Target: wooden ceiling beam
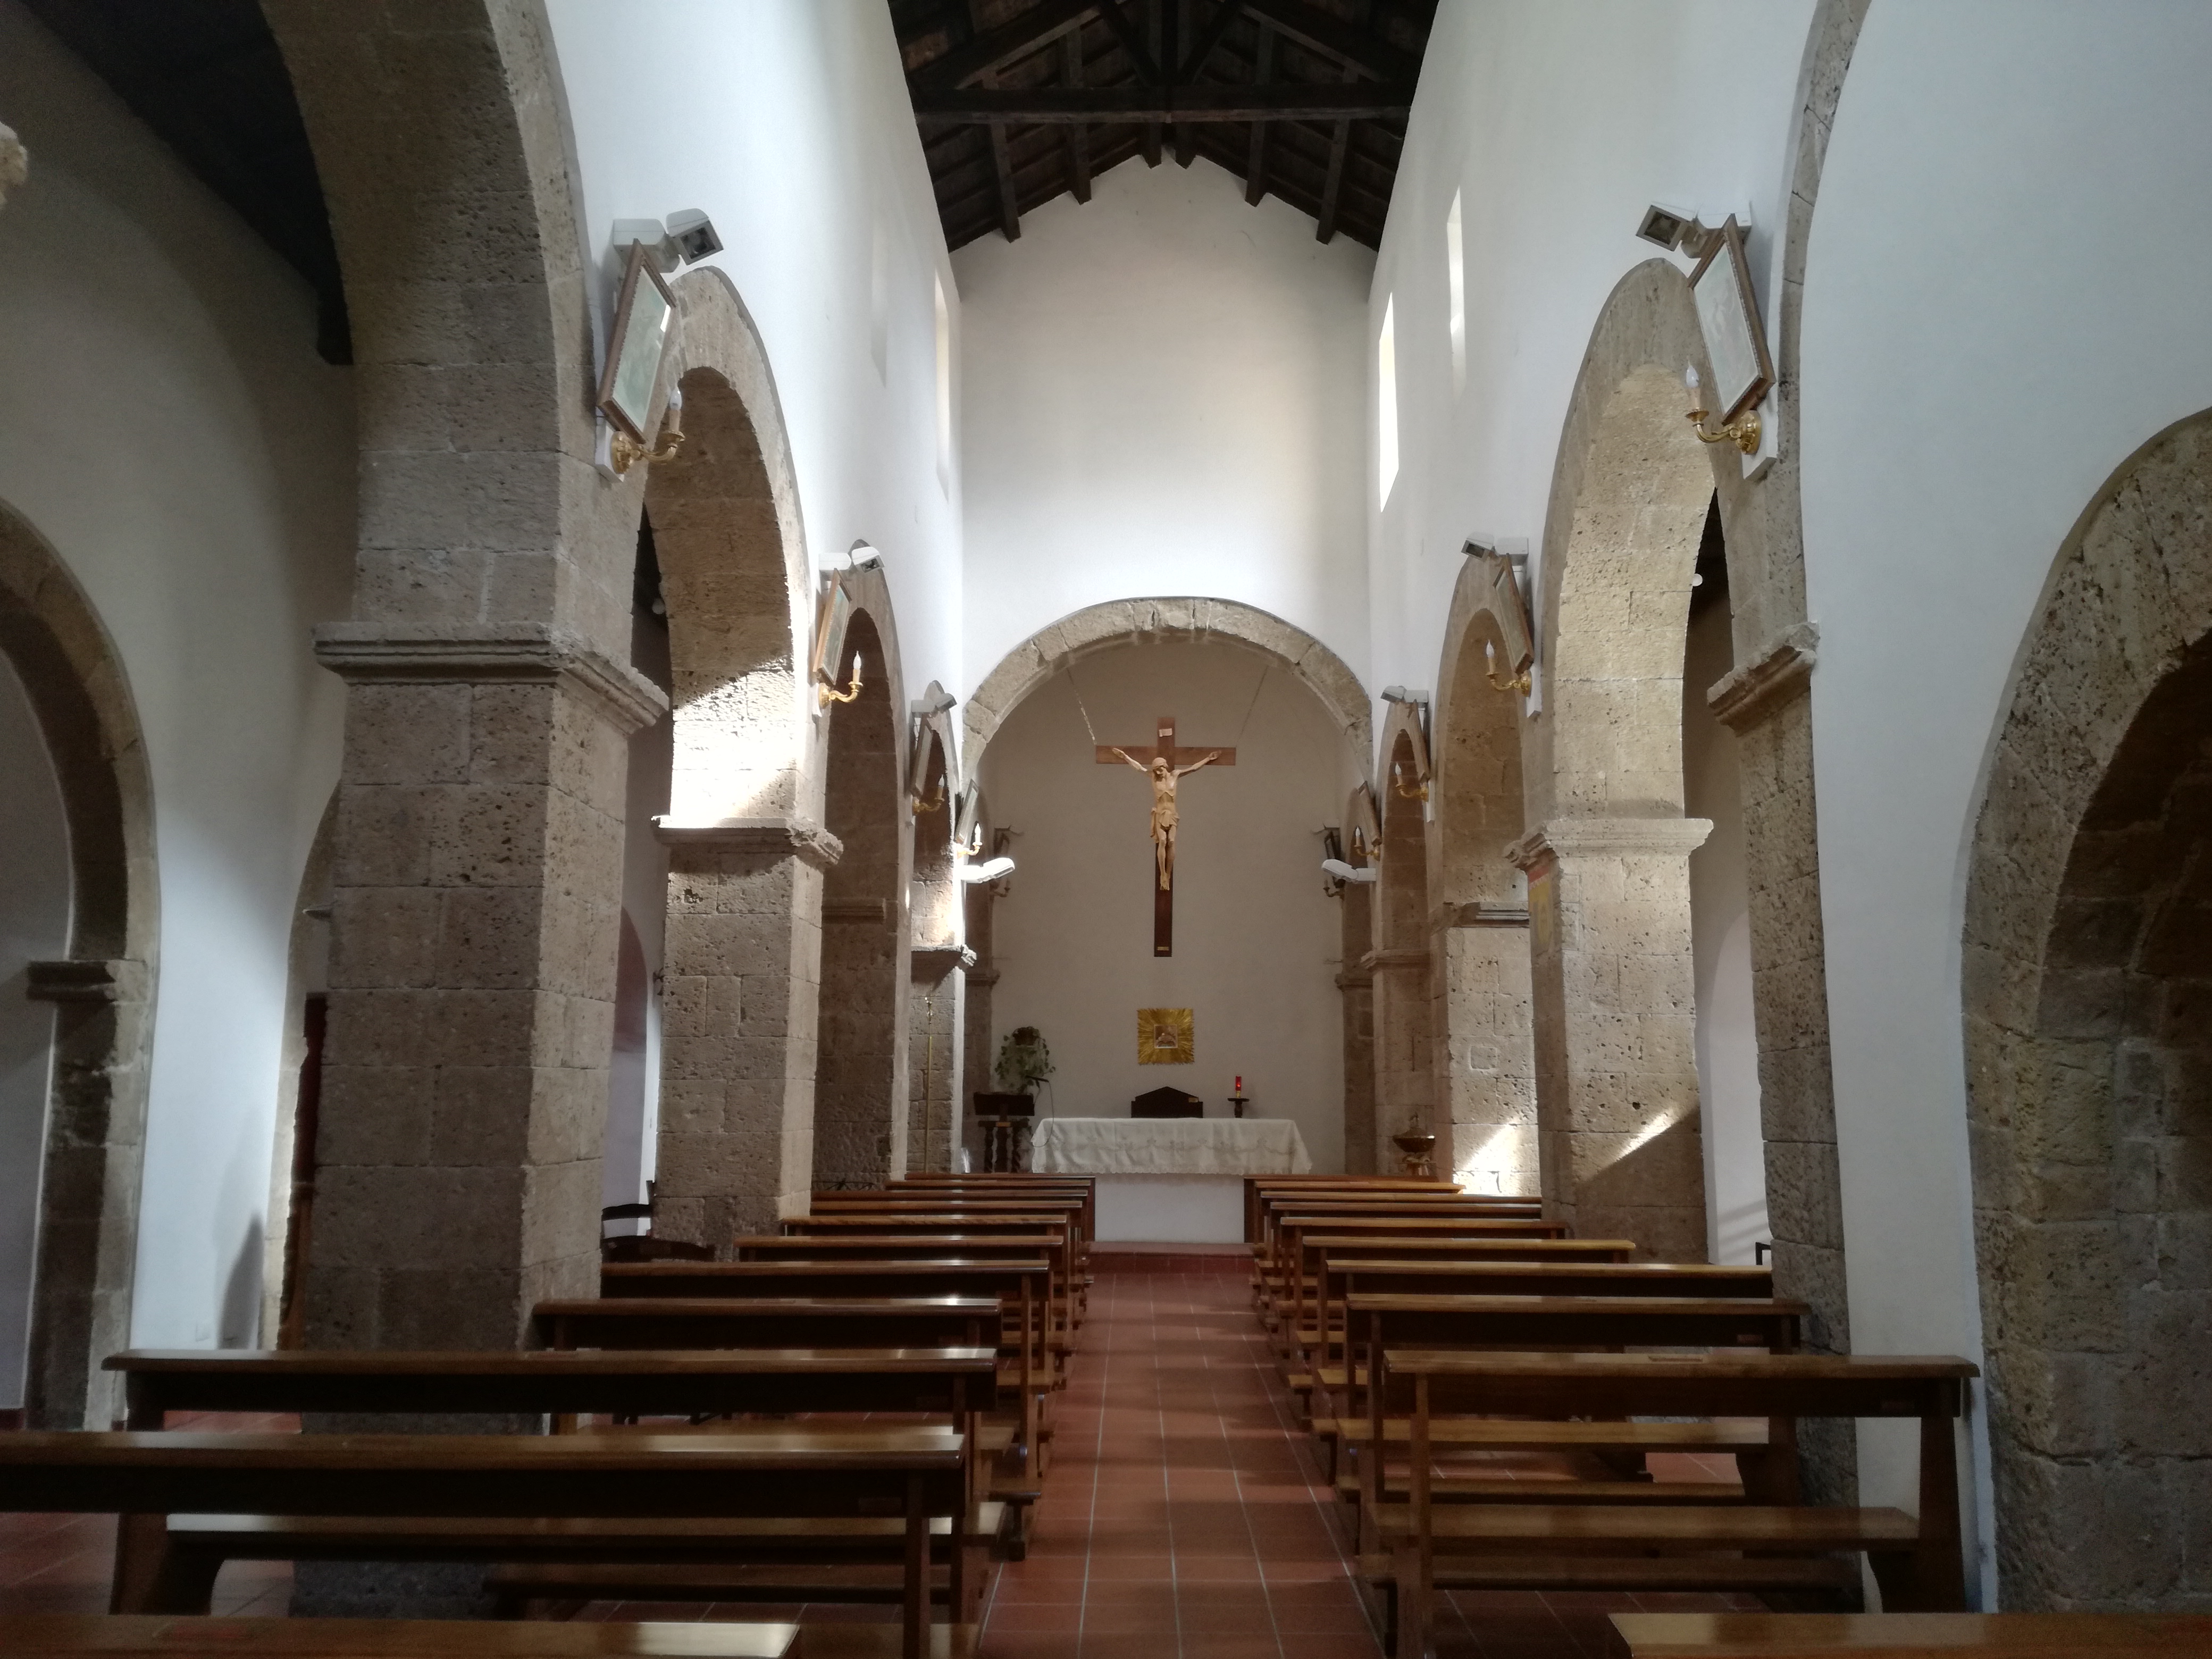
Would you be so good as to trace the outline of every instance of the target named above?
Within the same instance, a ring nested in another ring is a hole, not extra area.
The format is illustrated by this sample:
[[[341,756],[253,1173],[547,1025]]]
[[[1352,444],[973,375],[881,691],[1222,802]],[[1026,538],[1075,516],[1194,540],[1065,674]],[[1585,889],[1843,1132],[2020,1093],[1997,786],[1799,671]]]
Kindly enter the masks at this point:
[[[1071,191],[1080,204],[1091,200],[1091,179],[1088,127],[1078,122],[1067,127],[1067,147]],[[1066,87],[1079,89],[1083,84],[1083,57],[1079,35],[1072,33],[1062,39],[1063,76]]]
[[[1221,0],[1180,65],[1176,78],[1180,83],[1188,84],[1194,82],[1207,60],[1220,44],[1229,27],[1241,11],[1241,0]]]
[[[909,78],[914,89],[944,89],[964,85],[1047,46],[1072,31],[1078,31],[1097,8],[1097,0],[1044,0],[1043,3],[988,31],[914,71]]]
[[[965,88],[915,94],[916,118],[927,125],[1012,123],[1042,125],[1175,122],[1214,123],[1286,120],[1351,122],[1401,117],[1410,109],[1413,89],[1408,85],[1364,82],[1347,85],[1203,85],[1185,87]]]
[[[1157,87],[1161,84],[1161,76],[1157,60],[1135,27],[1122,10],[1119,0],[1096,0],[1096,9],[1129,57],[1140,80],[1149,86]]]
[[[1240,0],[1243,11],[1257,21],[1270,25],[1296,42],[1366,70],[1380,80],[1411,84],[1418,79],[1420,58],[1303,0]]]
[[[1336,233],[1346,164],[1350,144],[1352,122],[1340,119],[1334,125],[1316,222],[1316,240],[1327,245]],[[1346,71],[1347,78],[1354,72],[1348,65]]]
[[[1263,120],[1252,123],[1246,167],[1246,198],[1248,204],[1257,206],[1266,193],[1266,158],[1268,124]],[[1255,60],[1255,82],[1264,85],[1271,74],[1275,32],[1266,23],[1261,25]]]

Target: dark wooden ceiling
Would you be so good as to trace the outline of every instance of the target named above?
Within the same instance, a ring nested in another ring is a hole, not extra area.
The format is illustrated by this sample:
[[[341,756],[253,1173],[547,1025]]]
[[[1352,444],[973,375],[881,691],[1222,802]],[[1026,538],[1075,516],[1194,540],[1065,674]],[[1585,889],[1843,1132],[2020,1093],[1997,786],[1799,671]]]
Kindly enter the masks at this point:
[[[1133,155],[1188,164],[1201,155],[1244,181],[1249,202],[1271,193],[1314,217],[1320,241],[1341,233],[1370,247],[1380,245],[1411,100],[1437,0],[888,0],[948,243],[957,248],[993,230],[1017,239],[1021,215],[1066,191],[1087,202],[1093,177]]]
[[[331,362],[351,361],[343,288],[319,176],[289,74],[258,0],[25,0],[28,9],[87,64],[188,167],[316,289],[319,303],[319,349]]]

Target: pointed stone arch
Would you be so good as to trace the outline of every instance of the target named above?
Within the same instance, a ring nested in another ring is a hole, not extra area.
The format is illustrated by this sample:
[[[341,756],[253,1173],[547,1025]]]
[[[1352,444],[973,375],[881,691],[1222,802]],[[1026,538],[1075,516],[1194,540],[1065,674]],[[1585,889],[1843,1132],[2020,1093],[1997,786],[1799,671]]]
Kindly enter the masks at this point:
[[[1393,701],[1381,735],[1380,765],[1373,793],[1381,822],[1378,879],[1370,886],[1370,948],[1364,961],[1371,981],[1375,1167],[1388,1173],[1400,1168],[1392,1138],[1403,1133],[1436,1133],[1435,1164],[1439,1171],[1449,1166],[1450,1122],[1439,1113],[1436,1012],[1437,964],[1431,923],[1431,843],[1427,809],[1432,774],[1422,704]]]
[[[158,914],[152,784],[138,719],[119,654],[89,600],[56,552],[27,520],[0,502],[0,649],[24,686],[56,773],[68,831],[71,895],[68,958],[30,963],[28,994],[55,1005],[52,1066],[41,1179],[26,1393],[27,1420],[36,1428],[103,1426],[113,1417],[112,1377],[99,1368],[106,1355],[128,1345],[152,1023]]]

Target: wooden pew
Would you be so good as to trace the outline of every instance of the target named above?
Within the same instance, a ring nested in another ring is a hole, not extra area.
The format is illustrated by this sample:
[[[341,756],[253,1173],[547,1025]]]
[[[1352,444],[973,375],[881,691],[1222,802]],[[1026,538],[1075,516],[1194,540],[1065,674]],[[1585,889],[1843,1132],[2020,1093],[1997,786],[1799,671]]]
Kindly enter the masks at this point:
[[[1965,1584],[1954,1427],[1976,1366],[1960,1358],[1784,1354],[1626,1355],[1439,1352],[1386,1349],[1386,1372],[1413,1385],[1410,1501],[1375,1514],[1378,1548],[1362,1554],[1361,1571],[1370,1583],[1396,1594],[1398,1651],[1425,1655],[1436,1588],[1762,1590],[1856,1587],[1858,1553],[1866,1554],[1888,1607],[1942,1612],[1960,1607]],[[1763,1489],[1749,1504],[1437,1504],[1431,1480],[1431,1419],[1448,1393],[1455,1408],[1498,1415],[1572,1419],[1766,1416],[1776,1426]],[[1796,1420],[1808,1416],[1917,1419],[1920,1428],[1918,1516],[1892,1509],[1803,1506],[1793,1455]]]
[[[1074,1249],[1075,1227],[1065,1214],[1032,1212],[921,1216],[872,1212],[790,1218],[783,1224],[787,1236],[817,1239],[849,1238],[878,1241],[1021,1239],[1036,1246],[1039,1235],[1049,1236],[1042,1250],[1053,1261],[1056,1278],[1055,1296],[1061,1308],[1054,1322],[1072,1330],[1079,1319],[1081,1267]],[[940,1249],[937,1254],[952,1255],[973,1254],[963,1249]],[[744,1240],[740,1240],[739,1260],[745,1259]],[[873,1243],[863,1247],[863,1253],[876,1253]]]
[[[1264,1295],[1273,1297],[1294,1290],[1293,1277],[1304,1258],[1303,1240],[1309,1235],[1324,1233],[1352,1238],[1562,1239],[1568,1231],[1564,1222],[1542,1219],[1500,1219],[1478,1216],[1343,1216],[1289,1212],[1276,1218],[1268,1246],[1270,1253],[1261,1268]]]
[[[732,1242],[738,1261],[843,1262],[912,1261],[938,1262],[960,1261],[997,1261],[1044,1258],[1051,1267],[1050,1295],[1058,1310],[1046,1328],[1067,1327],[1074,1314],[1066,1300],[1064,1235],[1061,1230],[980,1233],[940,1234],[902,1229],[896,1231],[852,1233],[839,1231],[825,1233],[738,1237]]]
[[[1053,1385],[1055,1367],[1046,1343],[1042,1314],[1050,1297],[1050,1266],[1042,1256],[1005,1261],[672,1262],[609,1265],[602,1268],[601,1296],[616,1300],[656,1297],[896,1297],[917,1295],[990,1296],[998,1297],[1005,1314],[1017,1322],[1012,1373],[1001,1378],[1018,1390],[1012,1447],[1024,1477],[1036,1474],[1040,1396]],[[1001,1492],[1007,1501],[1027,1503],[1025,1493]]]
[[[159,1431],[172,1412],[546,1415],[559,1423],[588,1413],[629,1419],[746,1413],[915,1413],[942,1417],[962,1430],[971,1462],[975,1418],[997,1402],[996,1351],[983,1346],[939,1349],[491,1352],[375,1351],[134,1351],[110,1357],[104,1367],[122,1376],[128,1429]],[[223,1517],[127,1517],[118,1534],[118,1586],[141,1576],[128,1563],[168,1551],[211,1578],[224,1560],[343,1552],[335,1528],[326,1522],[290,1524],[266,1516]],[[946,1538],[946,1598],[957,1621],[981,1584],[951,1540],[959,1534],[940,1516],[932,1528]],[[817,1525],[811,1532],[817,1547],[847,1555],[866,1553],[884,1528],[872,1520],[861,1525]],[[764,1553],[735,1529],[726,1540],[719,1571]],[[813,1599],[838,1600],[831,1582]],[[770,1432],[790,1435],[793,1425],[777,1424]]]
[[[1096,1182],[1092,1177],[1060,1175],[966,1173],[918,1173],[886,1183],[890,1190],[927,1192],[930,1190],[986,1196],[1034,1191],[1061,1197],[1073,1193],[1083,1200],[1085,1237],[1096,1239]]]
[[[1353,1294],[1348,1300],[1349,1356],[1342,1370],[1316,1372],[1316,1381],[1335,1391],[1339,1419],[1364,1419],[1366,1455],[1359,1458],[1358,1492],[1361,1547],[1372,1546],[1379,1516],[1393,1495],[1375,1448],[1389,1446],[1389,1419],[1411,1415],[1415,1403],[1406,1383],[1392,1376],[1386,1357],[1378,1374],[1376,1358],[1397,1352],[1525,1350],[1558,1355],[1571,1350],[1638,1347],[1753,1348],[1785,1354],[1796,1351],[1807,1304],[1777,1298],[1705,1298],[1662,1295],[1634,1297],[1426,1296]],[[1543,1494],[1539,1484],[1455,1477],[1435,1481],[1433,1490],[1448,1499],[1500,1502]],[[1647,1450],[1634,1427],[1607,1429],[1609,1450]],[[1578,1498],[1626,1501],[1646,1494],[1609,1491],[1620,1482],[1604,1482],[1605,1492],[1585,1489]],[[1531,1425],[1519,1425],[1517,1446],[1547,1445]],[[1731,1494],[1719,1482],[1710,1492],[1667,1494],[1708,1501]],[[1408,1433],[1409,1455],[1438,1439],[1431,1425],[1426,1443]],[[1571,1435],[1559,1449],[1597,1449],[1586,1439]],[[1455,1442],[1462,1449],[1496,1449],[1493,1442]]]
[[[1260,1218],[1263,1195],[1270,1192],[1308,1190],[1319,1192],[1334,1189],[1364,1190],[1383,1193],[1420,1190],[1456,1192],[1462,1190],[1456,1182],[1439,1179],[1309,1174],[1305,1176],[1249,1176],[1244,1180],[1246,1242],[1256,1243],[1261,1237]]]
[[[782,1622],[516,1624],[474,1620],[403,1620],[225,1617],[183,1620],[161,1615],[49,1614],[0,1616],[0,1652],[21,1659],[202,1659],[214,1651],[246,1659],[787,1659],[797,1647],[799,1626]]]
[[[2212,1655],[2212,1618],[2201,1614],[2157,1614],[1912,1613],[1899,1613],[1614,1614],[1611,1620],[1614,1659],[1972,1659],[1977,1653],[2000,1659],[2106,1659],[2124,1654]]]
[[[1343,1234],[1299,1231],[1291,1271],[1281,1285],[1271,1285],[1268,1309],[1262,1317],[1277,1334],[1276,1348],[1288,1355],[1296,1346],[1290,1334],[1320,1319],[1323,1304],[1328,1307],[1332,1322],[1341,1313],[1341,1285],[1331,1291],[1328,1275],[1329,1263],[1360,1261],[1462,1262],[1484,1261],[1557,1261],[1625,1262],[1632,1260],[1636,1249],[1632,1241],[1498,1237],[1492,1234],[1402,1237],[1385,1234]]]
[[[532,1321],[549,1349],[592,1348],[635,1351],[664,1349],[981,1347],[996,1354],[1002,1309],[997,1297],[945,1296],[890,1298],[820,1297],[810,1298],[641,1297],[547,1300],[533,1308]]]
[[[637,1520],[650,1559],[680,1559],[684,1540],[665,1522],[689,1519],[685,1535],[714,1550],[717,1523],[802,1517],[899,1516],[903,1543],[902,1656],[921,1659],[927,1651],[931,1519],[951,1517],[957,1559],[969,1494],[963,1437],[949,1427],[749,1435],[380,1435],[31,1432],[0,1435],[0,1502],[16,1512],[332,1517],[337,1559],[501,1561],[532,1551],[605,1559],[614,1527],[568,1524]],[[174,1549],[152,1570],[117,1586],[129,1612],[204,1612],[213,1574],[199,1578]],[[427,1527],[407,1517],[438,1516]]]

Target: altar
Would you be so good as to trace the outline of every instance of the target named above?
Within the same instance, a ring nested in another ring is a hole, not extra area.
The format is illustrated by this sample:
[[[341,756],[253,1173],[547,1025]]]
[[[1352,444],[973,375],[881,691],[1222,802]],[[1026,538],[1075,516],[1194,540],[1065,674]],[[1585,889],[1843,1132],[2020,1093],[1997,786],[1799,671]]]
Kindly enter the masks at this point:
[[[1244,1237],[1243,1178],[1249,1175],[1306,1174],[1312,1166],[1296,1123],[1277,1119],[1045,1118],[1036,1123],[1030,1165],[1035,1172],[1083,1175],[1096,1177],[1097,1242],[1237,1243]]]

